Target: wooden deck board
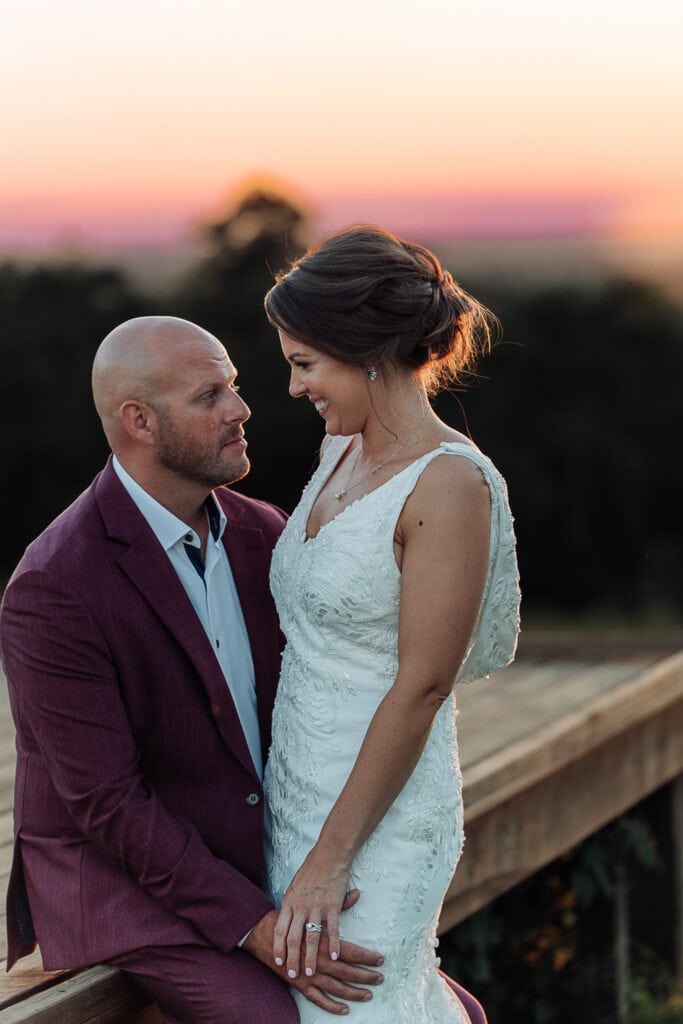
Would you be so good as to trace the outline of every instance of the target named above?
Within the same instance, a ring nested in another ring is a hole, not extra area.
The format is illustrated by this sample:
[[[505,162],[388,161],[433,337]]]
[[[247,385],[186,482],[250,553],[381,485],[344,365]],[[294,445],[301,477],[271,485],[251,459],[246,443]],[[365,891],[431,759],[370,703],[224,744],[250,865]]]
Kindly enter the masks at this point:
[[[156,1008],[149,1005],[149,1001],[134,984],[126,979],[117,971],[101,966],[76,974],[58,978],[47,988],[33,994],[29,1000],[22,1000],[0,1009],[0,1023],[5,1024],[108,1024],[115,1021],[122,1024],[163,1024],[163,1019]]]
[[[615,662],[526,662],[521,664],[514,676],[510,668],[494,674],[487,679],[459,687],[456,697],[460,713],[458,726],[460,755],[464,773],[471,766],[527,736],[536,733],[566,713],[589,704],[599,695],[652,665],[657,660],[649,656]]]
[[[52,985],[57,978],[69,976],[75,972],[44,972],[39,952],[37,949],[31,956],[23,958],[16,969],[2,977],[2,998],[0,1002],[0,1008],[5,1008],[24,998],[27,987],[33,992],[37,992]],[[5,922],[5,916],[3,913],[2,922],[3,929]]]
[[[562,644],[541,639],[524,645],[517,663],[485,680],[458,688],[458,731],[462,767],[467,841],[465,851],[443,909],[442,932],[494,898],[683,770],[683,657],[681,636],[654,648],[638,638],[569,640],[565,637]],[[0,1024],[20,1024],[24,1021],[104,1024],[107,1020],[151,1024],[159,1019],[116,974],[100,967],[76,976],[50,978],[41,971],[38,953],[0,979]],[[5,688],[0,684],[0,889],[5,890],[11,857],[14,736]],[[53,987],[21,1001],[23,990],[48,983]],[[4,908],[0,912],[0,955],[5,957]]]
[[[578,693],[594,680],[596,692],[576,702],[574,688],[558,685],[558,701],[551,718],[533,710],[520,729],[519,716],[508,704],[502,677],[499,686],[501,720],[511,719],[507,743],[488,746],[488,753],[464,759],[463,786],[467,842],[442,914],[442,929],[449,928],[564,852],[654,790],[683,773],[683,652],[655,661],[600,664],[593,673],[583,666]],[[476,714],[462,711],[462,723],[473,728],[478,721]]]

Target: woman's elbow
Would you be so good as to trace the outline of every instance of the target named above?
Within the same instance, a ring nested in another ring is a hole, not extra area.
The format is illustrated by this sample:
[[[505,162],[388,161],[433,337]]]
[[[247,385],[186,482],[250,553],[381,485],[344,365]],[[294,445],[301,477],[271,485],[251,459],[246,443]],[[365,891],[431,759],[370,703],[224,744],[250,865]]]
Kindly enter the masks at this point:
[[[420,706],[432,711],[435,714],[451,695],[453,688],[453,679],[447,679],[441,676],[437,676],[424,681],[417,692],[416,696]]]

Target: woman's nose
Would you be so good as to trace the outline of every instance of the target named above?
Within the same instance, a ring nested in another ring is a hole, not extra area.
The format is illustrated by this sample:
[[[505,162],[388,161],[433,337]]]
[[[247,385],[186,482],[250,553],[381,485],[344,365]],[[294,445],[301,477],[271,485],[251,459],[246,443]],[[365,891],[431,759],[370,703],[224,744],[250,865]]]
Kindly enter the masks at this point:
[[[305,394],[306,389],[299,376],[294,369],[290,375],[289,393],[291,397],[299,397]]]

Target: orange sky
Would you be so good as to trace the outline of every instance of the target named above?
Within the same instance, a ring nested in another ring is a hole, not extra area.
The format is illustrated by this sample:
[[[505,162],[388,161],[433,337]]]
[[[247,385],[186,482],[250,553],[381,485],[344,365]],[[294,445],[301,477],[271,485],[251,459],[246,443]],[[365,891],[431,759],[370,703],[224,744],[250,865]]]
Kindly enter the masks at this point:
[[[110,7],[80,0],[28,0],[3,16],[0,38],[0,147],[0,244],[24,240],[45,241],[65,235],[170,238],[196,218],[216,210],[235,185],[254,173],[271,174],[298,191],[329,227],[336,220],[395,218],[411,225],[422,219],[449,232],[594,232],[612,234],[683,235],[683,7],[678,0],[655,0],[637,6],[620,0],[481,0],[475,7],[450,0],[362,0],[237,4],[235,0],[194,0],[192,5],[171,0],[120,0]]]

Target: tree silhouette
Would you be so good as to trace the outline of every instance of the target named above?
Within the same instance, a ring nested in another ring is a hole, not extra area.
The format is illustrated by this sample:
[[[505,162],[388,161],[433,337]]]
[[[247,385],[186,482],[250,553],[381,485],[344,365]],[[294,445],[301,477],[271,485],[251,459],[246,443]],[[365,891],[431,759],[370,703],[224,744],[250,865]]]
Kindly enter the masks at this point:
[[[90,376],[93,354],[105,334],[120,321],[148,311],[147,300],[136,294],[119,271],[71,265],[26,268],[7,263],[0,265],[0,341],[3,369],[0,379],[0,521],[6,541],[0,557],[0,579],[8,575],[27,543],[88,484],[103,463],[108,450],[90,398]]]
[[[263,304],[265,294],[274,282],[274,275],[305,249],[306,215],[285,196],[256,189],[246,195],[223,217],[203,230],[210,251],[204,260],[194,269],[180,291],[177,304],[178,313],[208,329],[223,341],[239,371],[242,394],[254,413],[246,428],[253,471],[238,487],[246,493],[277,502],[290,511],[294,506],[315,458],[314,450],[322,433],[312,411],[288,397],[288,371],[279,347],[277,335],[266,319]]]
[[[476,441],[494,460],[507,478],[517,528],[525,605],[564,614],[606,607],[621,615],[663,612],[671,617],[683,609],[683,547],[680,534],[683,481],[675,466],[683,425],[683,310],[653,286],[631,281],[603,282],[592,288],[571,285],[523,293],[504,290],[492,280],[462,282],[502,317],[505,338],[481,364],[479,381],[459,395]],[[99,341],[114,325],[131,316],[170,310],[214,332],[226,345],[240,373],[241,392],[254,413],[246,428],[253,469],[239,489],[292,510],[315,463],[323,428],[310,403],[291,400],[287,391],[288,373],[275,332],[266,320],[262,302],[275,273],[301,252],[305,242],[306,216],[285,196],[254,190],[204,231],[208,251],[174,296],[155,302],[137,292],[119,271],[75,265],[28,268],[0,264],[1,351],[3,370],[0,380],[0,519],[6,541],[0,561],[0,577],[7,574],[25,546],[89,481],[105,459],[106,447],[90,398],[90,364]],[[462,429],[462,415],[451,397],[443,394],[436,407],[446,421]]]

